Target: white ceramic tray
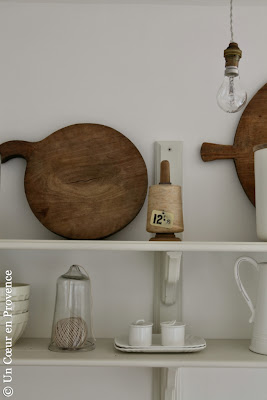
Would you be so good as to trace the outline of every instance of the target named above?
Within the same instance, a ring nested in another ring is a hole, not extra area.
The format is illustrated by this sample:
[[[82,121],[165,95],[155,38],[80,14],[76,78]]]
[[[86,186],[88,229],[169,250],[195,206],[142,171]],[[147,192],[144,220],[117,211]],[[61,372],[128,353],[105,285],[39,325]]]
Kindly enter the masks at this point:
[[[206,342],[203,338],[195,336],[189,335],[187,334],[185,337],[185,345],[180,347],[164,346],[161,345],[161,334],[152,334],[152,345],[147,347],[134,347],[129,345],[127,336],[118,337],[114,339],[114,347],[118,350],[124,352],[134,352],[157,353],[176,353],[191,352],[195,352],[200,351],[206,348]]]

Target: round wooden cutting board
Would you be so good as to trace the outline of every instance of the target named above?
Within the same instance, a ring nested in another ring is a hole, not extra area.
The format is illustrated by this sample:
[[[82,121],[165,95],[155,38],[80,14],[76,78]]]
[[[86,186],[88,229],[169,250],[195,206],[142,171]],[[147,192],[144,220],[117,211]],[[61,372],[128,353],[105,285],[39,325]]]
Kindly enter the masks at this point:
[[[26,158],[27,164],[25,175],[25,193],[32,211],[42,224],[51,231],[64,237],[74,239],[97,239],[106,237],[120,230],[132,221],[141,209],[145,199],[148,185],[146,165],[140,153],[131,141],[117,131],[109,127],[95,124],[77,124],[59,130],[39,142],[10,141],[0,145],[0,151],[3,163],[14,157]]]
[[[204,161],[211,161],[219,159],[234,159],[235,165],[239,179],[244,190],[252,204],[255,205],[255,190],[254,167],[254,158],[253,147],[256,145],[267,143],[267,83],[256,93],[245,109],[240,119],[236,132],[233,146],[227,145],[221,145],[209,143],[203,143],[201,149],[201,156]]]

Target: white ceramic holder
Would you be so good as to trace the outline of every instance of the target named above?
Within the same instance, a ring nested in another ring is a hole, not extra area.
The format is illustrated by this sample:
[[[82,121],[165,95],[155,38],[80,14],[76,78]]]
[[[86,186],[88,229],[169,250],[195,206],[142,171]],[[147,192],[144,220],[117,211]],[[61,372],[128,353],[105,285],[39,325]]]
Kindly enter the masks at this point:
[[[260,240],[267,241],[267,144],[263,144],[254,147],[254,162],[255,184],[255,195],[256,217],[256,225],[257,235]]]
[[[176,322],[176,320],[173,321],[161,322],[161,342],[162,346],[184,346],[185,338],[185,324],[182,322]]]
[[[142,346],[144,347],[151,346],[152,342],[152,329],[153,323],[149,322],[145,322],[145,320],[141,319],[143,320],[138,320],[130,324],[129,331],[129,345],[132,346]]]

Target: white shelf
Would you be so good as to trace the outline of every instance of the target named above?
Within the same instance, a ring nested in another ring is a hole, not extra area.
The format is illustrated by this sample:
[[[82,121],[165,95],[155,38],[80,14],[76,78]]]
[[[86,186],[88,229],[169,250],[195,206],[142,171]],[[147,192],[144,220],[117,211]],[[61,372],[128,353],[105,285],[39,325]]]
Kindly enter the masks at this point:
[[[85,250],[114,251],[172,251],[195,252],[240,252],[244,253],[253,252],[267,252],[267,242],[160,242],[138,241],[122,241],[100,240],[54,240],[8,240],[0,239],[0,250],[78,250],[76,251]]]
[[[135,4],[146,5],[159,5],[157,4],[166,5],[195,6],[229,6],[229,0],[0,0],[0,4],[3,3],[45,3],[49,4],[56,3],[77,4],[110,4],[117,5],[115,4],[131,5]],[[266,5],[266,0],[236,0],[235,5],[241,6],[246,5]]]
[[[191,353],[169,354],[165,353],[157,354],[135,353],[123,353],[114,349],[113,344],[113,339],[98,339],[96,345],[96,349],[90,352],[64,353],[52,352],[48,350],[49,339],[37,339],[23,338],[13,347],[13,360],[12,365],[17,366],[98,366],[137,367],[156,367],[160,368],[183,367],[221,367],[258,368],[267,368],[267,356],[256,354],[248,350],[249,340],[207,340],[207,348],[197,353]],[[4,350],[0,350],[1,362],[3,363]]]

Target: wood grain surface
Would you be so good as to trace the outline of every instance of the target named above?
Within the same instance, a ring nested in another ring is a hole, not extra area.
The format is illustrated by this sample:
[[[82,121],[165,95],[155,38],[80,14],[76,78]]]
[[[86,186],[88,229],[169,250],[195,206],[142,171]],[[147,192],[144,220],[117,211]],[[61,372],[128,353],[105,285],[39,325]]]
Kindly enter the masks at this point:
[[[233,146],[208,143],[203,143],[201,149],[201,156],[203,161],[209,161],[221,159],[229,159],[233,158],[238,176],[242,186],[250,201],[255,205],[255,190],[254,167],[254,156],[253,147],[262,144],[267,143],[267,84],[265,84],[256,94],[248,104],[243,113],[240,119],[236,132]]]
[[[151,233],[156,233],[156,236],[149,240],[162,240],[171,241],[175,240],[179,241],[180,239],[175,237],[174,233],[179,232],[183,232],[184,228],[183,221],[182,198],[181,187],[177,185],[172,185],[170,182],[170,165],[168,160],[164,160],[161,162],[160,179],[160,184],[150,186],[149,189],[148,199],[147,220],[146,230]],[[171,227],[163,227],[160,225],[155,226],[151,224],[151,220],[152,212],[156,210],[162,211],[173,214],[173,223]]]
[[[168,160],[165,160],[161,161],[160,178],[160,184],[171,184],[170,179],[170,165]]]
[[[147,222],[146,228],[147,232],[154,233],[174,233],[183,232],[184,228],[183,221],[182,198],[181,191],[181,187],[177,185],[160,184],[150,186],[149,190],[148,199]],[[151,217],[153,210],[165,211],[165,212],[173,214],[174,218],[172,228],[166,227],[151,225]]]
[[[145,200],[147,189],[147,172],[145,163],[141,155],[132,142],[119,132],[109,127],[95,124],[77,124],[61,129],[39,142],[10,141],[0,145],[0,151],[3,163],[14,157],[24,157],[27,161],[25,176],[25,193],[32,211],[42,224],[51,231],[67,238],[78,239],[97,239],[106,237],[122,229],[133,220],[140,210]]]

